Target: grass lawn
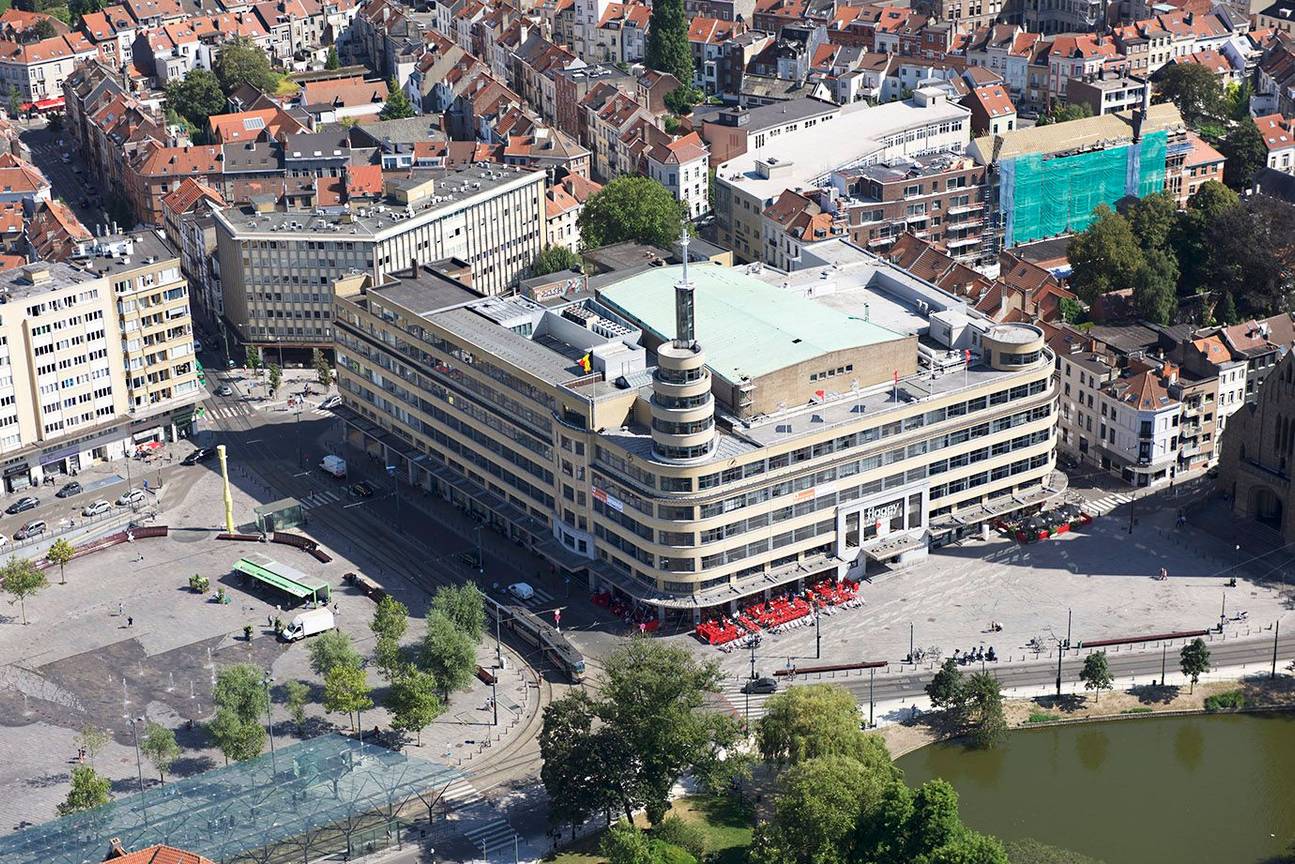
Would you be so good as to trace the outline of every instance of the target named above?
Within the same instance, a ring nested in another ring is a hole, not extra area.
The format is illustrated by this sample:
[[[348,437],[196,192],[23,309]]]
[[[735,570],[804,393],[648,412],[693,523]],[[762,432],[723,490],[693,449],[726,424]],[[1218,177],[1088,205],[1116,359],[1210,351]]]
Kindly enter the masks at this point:
[[[730,796],[702,796],[687,796],[675,801],[670,812],[682,819],[700,824],[705,831],[708,854],[715,854],[718,864],[739,864],[744,861],[753,836],[752,817],[749,808]],[[605,860],[597,851],[601,835],[595,835],[582,841],[569,851],[560,854],[555,858],[556,864],[602,864]],[[646,821],[640,817],[639,827],[646,827]]]

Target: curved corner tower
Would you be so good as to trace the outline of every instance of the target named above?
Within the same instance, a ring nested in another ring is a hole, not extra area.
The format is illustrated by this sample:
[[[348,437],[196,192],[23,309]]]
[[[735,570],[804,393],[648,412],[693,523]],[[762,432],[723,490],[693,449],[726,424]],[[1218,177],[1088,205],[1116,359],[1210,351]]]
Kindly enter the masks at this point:
[[[653,448],[655,457],[665,461],[683,463],[704,459],[710,456],[715,446],[714,400],[711,389],[711,376],[705,364],[705,355],[695,337],[695,308],[694,287],[688,277],[688,236],[685,228],[680,241],[683,262],[681,277],[675,288],[676,338],[672,341],[662,343],[657,350],[658,363],[654,376],[651,407]]]

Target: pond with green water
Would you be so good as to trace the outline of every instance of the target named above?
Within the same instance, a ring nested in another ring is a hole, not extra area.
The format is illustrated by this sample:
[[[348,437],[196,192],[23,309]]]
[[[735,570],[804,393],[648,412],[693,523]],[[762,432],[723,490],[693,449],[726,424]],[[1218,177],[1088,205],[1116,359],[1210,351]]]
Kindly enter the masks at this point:
[[[1005,839],[1027,837],[1087,854],[1110,864],[1259,864],[1287,852],[1295,838],[1295,716],[1288,714],[1245,714],[1239,715],[1141,719],[1013,731],[1001,747],[987,751],[970,750],[954,743],[929,746],[897,760],[911,785],[942,776],[958,790],[963,821],[976,829]]]

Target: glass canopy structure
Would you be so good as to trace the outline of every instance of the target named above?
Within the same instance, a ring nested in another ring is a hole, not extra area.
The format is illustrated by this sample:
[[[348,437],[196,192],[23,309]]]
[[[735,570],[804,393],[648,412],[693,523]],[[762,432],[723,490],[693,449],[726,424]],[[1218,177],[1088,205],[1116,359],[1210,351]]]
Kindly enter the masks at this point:
[[[0,838],[0,864],[97,864],[103,860],[110,839],[117,836],[128,851],[160,843],[193,851],[222,864],[284,860],[307,861],[340,848],[358,852],[370,843],[385,846],[402,810],[419,798],[427,805],[462,774],[459,770],[331,733],[252,759],[158,786],[89,811],[28,828]]]

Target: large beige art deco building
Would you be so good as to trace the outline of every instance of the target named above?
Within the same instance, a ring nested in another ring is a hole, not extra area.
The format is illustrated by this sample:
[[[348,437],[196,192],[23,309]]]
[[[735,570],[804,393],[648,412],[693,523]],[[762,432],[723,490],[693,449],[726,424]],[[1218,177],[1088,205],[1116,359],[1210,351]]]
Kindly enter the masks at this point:
[[[752,595],[828,577],[852,577],[918,559],[931,547],[977,530],[994,517],[1040,504],[1056,495],[1053,360],[1037,327],[985,320],[961,300],[843,241],[823,267],[790,273],[702,264],[620,271],[566,284],[547,295],[485,297],[436,268],[342,281],[336,288],[336,331],[340,392],[359,417],[349,423],[348,441],[386,460],[410,480],[478,512],[592,589],[611,589],[688,619]]]

